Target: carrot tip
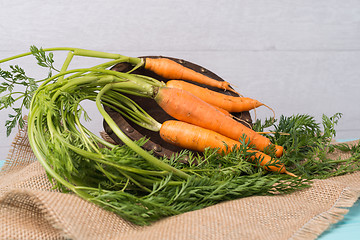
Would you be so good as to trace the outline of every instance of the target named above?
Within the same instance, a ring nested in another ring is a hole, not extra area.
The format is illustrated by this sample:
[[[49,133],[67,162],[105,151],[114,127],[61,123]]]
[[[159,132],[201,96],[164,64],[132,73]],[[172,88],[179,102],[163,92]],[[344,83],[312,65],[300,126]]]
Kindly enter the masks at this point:
[[[265,104],[261,103],[262,105],[263,106],[264,106],[270,110],[273,114],[273,124],[275,122],[275,118],[276,114],[274,109],[269,106]]]
[[[285,171],[286,174],[291,176],[294,177],[298,177],[298,176],[288,171]]]
[[[225,88],[225,90],[230,91],[240,96],[241,97],[243,96],[235,90],[230,87],[226,87],[228,88]]]

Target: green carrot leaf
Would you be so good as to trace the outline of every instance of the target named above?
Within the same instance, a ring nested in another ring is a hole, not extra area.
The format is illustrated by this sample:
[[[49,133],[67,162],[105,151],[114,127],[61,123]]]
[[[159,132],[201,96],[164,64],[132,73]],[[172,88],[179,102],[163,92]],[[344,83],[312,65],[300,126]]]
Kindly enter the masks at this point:
[[[42,67],[47,68],[49,69],[49,73],[48,75],[49,77],[52,76],[52,72],[53,70],[57,72],[59,72],[60,71],[56,69],[53,64],[54,62],[53,58],[54,54],[50,52],[47,56],[45,52],[42,48],[38,48],[35,46],[31,46],[30,49],[30,51],[37,61],[37,64]]]

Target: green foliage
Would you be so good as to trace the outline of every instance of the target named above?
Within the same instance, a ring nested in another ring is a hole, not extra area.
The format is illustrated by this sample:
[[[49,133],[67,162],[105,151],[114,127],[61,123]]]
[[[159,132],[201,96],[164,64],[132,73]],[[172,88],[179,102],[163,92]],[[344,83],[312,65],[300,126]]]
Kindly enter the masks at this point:
[[[264,129],[264,126],[275,129],[269,130],[274,132],[273,136],[269,136],[273,142],[284,147],[286,151],[284,155],[280,159],[287,167],[292,172],[299,176],[309,179],[321,179],[348,173],[360,170],[359,156],[358,151],[360,151],[360,145],[350,146],[343,144],[333,144],[332,141],[336,134],[335,128],[342,115],[341,113],[337,113],[330,117],[323,115],[321,123],[316,122],[315,118],[306,114],[300,115],[294,115],[289,117],[281,116],[278,123],[268,126],[266,120],[263,126],[259,120],[256,124],[256,129]],[[333,159],[329,157],[329,153],[333,153],[334,149],[341,151],[348,151],[352,156],[346,159]]]
[[[57,72],[59,72],[60,71],[56,69],[53,64],[54,62],[53,58],[54,56],[52,52],[50,52],[47,56],[46,53],[41,47],[40,49],[35,46],[31,46],[30,49],[30,51],[37,61],[37,64],[42,67],[46,68],[50,71],[48,73],[48,77],[52,77],[52,72],[53,70]]]
[[[31,99],[34,92],[38,87],[38,86],[34,79],[27,76],[24,70],[17,65],[13,66],[10,66],[10,70],[7,71],[0,68],[0,77],[3,81],[0,85],[0,94],[7,93],[1,96],[0,101],[0,110],[7,108],[12,108],[14,113],[8,115],[10,120],[7,120],[5,125],[7,129],[7,136],[10,136],[12,130],[18,123],[21,128],[24,124],[23,117],[23,109],[28,109],[30,104]],[[20,106],[14,106],[15,102],[22,99]],[[19,88],[21,89],[19,92]]]
[[[156,86],[161,85],[155,79],[133,75],[118,75],[104,70],[106,64],[80,71],[68,71],[63,67],[62,74],[52,75],[55,70],[52,54],[46,55],[44,50],[32,47],[31,51],[40,66],[49,69],[48,79],[37,81],[26,76],[24,71],[18,66],[11,66],[9,71],[0,70],[0,77],[5,80],[0,86],[0,93],[7,93],[0,98],[0,109],[12,107],[15,113],[10,115],[6,125],[9,133],[18,121],[21,124],[22,108],[30,108],[28,135],[31,147],[53,183],[64,192],[74,192],[83,198],[118,214],[131,222],[142,225],[146,225],[165,217],[199,209],[224,201],[257,195],[284,194],[310,187],[312,179],[330,177],[359,170],[360,145],[349,146],[344,144],[332,145],[331,140],[336,135],[335,127],[341,117],[339,113],[331,117],[323,116],[321,124],[316,122],[313,116],[306,115],[282,116],[277,120],[273,119],[257,120],[254,125],[254,131],[263,131],[269,127],[274,134],[266,135],[275,143],[285,148],[285,153],[281,158],[273,160],[270,165],[285,164],[287,169],[302,178],[297,178],[274,172],[267,172],[259,164],[261,159],[247,160],[255,155],[247,150],[252,147],[245,141],[246,135],[240,141],[240,147],[232,149],[228,154],[219,154],[216,149],[208,149],[202,154],[184,150],[168,158],[157,159],[151,153],[137,150],[145,143],[145,138],[135,143],[123,136],[124,145],[113,145],[105,141],[84,127],[81,120],[88,120],[87,114],[81,104],[84,99],[112,107],[135,121],[146,124],[156,130],[156,121],[130,99],[124,97],[116,91],[137,94],[144,89],[145,84]],[[328,153],[343,151],[350,153],[350,157],[346,159],[330,159]],[[117,126],[111,125],[113,131],[122,137],[122,133]],[[17,85],[25,87],[24,91],[18,92],[14,90]],[[14,106],[15,101],[22,99],[21,107]],[[109,117],[99,109],[105,120],[110,121]],[[272,153],[274,149],[268,148],[267,152]],[[93,52],[88,52],[84,55],[89,56]],[[39,81],[44,83],[38,88]]]
[[[3,80],[0,85],[0,95],[6,92],[8,93],[0,97],[0,110],[7,108],[12,108],[14,112],[13,114],[9,114],[9,118],[6,122],[7,136],[11,134],[13,128],[18,124],[22,128],[24,124],[23,115],[23,111],[29,108],[32,97],[34,93],[38,88],[38,83],[45,80],[35,81],[35,79],[27,76],[23,68],[22,68],[17,65],[9,65],[10,70],[5,70],[0,68],[0,79]],[[36,46],[31,46],[30,50],[31,52],[37,60],[37,64],[42,67],[48,68],[49,71],[48,76],[49,78],[52,74],[52,70],[58,71],[53,65],[54,62],[53,57],[53,53],[46,54],[41,48],[39,50]],[[14,106],[15,102],[19,101],[21,100],[20,106]]]

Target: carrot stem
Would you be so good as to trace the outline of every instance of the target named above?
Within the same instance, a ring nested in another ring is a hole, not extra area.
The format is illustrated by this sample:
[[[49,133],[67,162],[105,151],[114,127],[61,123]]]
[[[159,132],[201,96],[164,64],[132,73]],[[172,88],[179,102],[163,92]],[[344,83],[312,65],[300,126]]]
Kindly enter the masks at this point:
[[[66,59],[65,60],[61,69],[60,72],[61,73],[65,72],[70,64],[70,63],[74,56],[74,53],[71,51],[69,51]],[[61,76],[57,79],[60,81],[62,81],[64,77],[65,76]]]

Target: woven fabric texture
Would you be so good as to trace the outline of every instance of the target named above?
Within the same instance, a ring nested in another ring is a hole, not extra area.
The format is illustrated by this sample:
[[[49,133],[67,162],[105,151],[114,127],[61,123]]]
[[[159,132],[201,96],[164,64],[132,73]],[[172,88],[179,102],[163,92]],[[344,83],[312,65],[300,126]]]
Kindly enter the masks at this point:
[[[0,239],[82,239],[90,240],[94,239],[151,240],[180,240],[202,239],[206,240],[257,239],[315,239],[332,224],[342,219],[360,195],[360,172],[324,180],[313,181],[313,187],[287,195],[269,196],[255,196],[226,202],[203,209],[167,218],[145,227],[136,226],[122,219],[118,216],[80,198],[73,194],[61,193],[53,189],[42,166],[37,161],[29,145],[26,130],[20,130],[15,139],[7,160],[0,173]],[[346,157],[333,152],[333,157]]]

